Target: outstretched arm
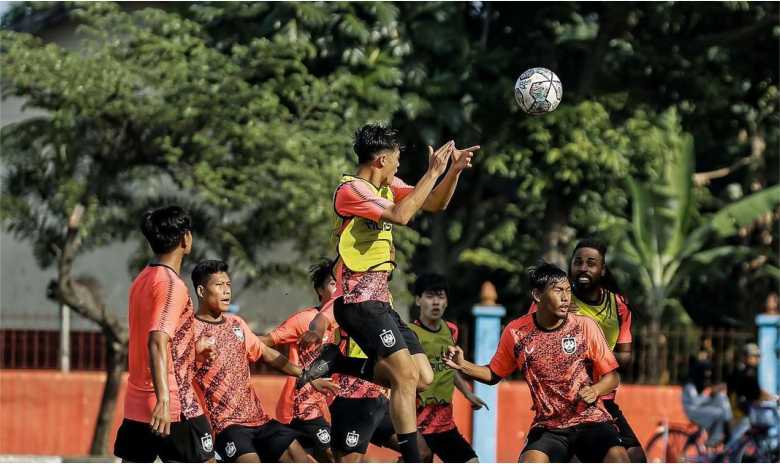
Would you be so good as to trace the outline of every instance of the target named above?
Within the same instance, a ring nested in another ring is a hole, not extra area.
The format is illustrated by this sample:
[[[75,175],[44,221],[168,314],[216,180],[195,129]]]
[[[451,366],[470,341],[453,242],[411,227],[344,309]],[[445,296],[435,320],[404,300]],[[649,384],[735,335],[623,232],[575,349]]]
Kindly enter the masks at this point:
[[[388,208],[384,209],[381,216],[382,220],[396,224],[403,225],[407,225],[416,213],[421,209],[431,193],[435,185],[436,181],[444,172],[454,149],[454,142],[451,141],[446,144],[434,152],[429,146],[429,166],[427,171],[414,187],[414,190],[397,203]]]
[[[433,190],[428,196],[423,204],[422,209],[429,212],[439,212],[446,209],[453,195],[457,185],[459,177],[463,170],[471,167],[471,160],[475,152],[479,150],[481,146],[473,146],[462,150],[455,148],[451,157],[453,162],[443,179]],[[428,151],[432,151],[431,146]]]
[[[443,356],[446,365],[451,368],[466,376],[482,383],[492,385],[496,384],[503,379],[497,375],[487,366],[479,366],[464,359],[462,348],[456,346],[452,346],[447,349]]]

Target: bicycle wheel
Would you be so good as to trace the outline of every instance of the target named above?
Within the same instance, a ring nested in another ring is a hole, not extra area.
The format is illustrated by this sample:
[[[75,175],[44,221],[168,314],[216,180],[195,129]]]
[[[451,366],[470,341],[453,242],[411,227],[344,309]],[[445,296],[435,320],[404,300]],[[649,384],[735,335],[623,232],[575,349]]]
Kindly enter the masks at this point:
[[[649,440],[645,450],[648,462],[698,462],[702,451],[699,446],[691,437],[687,431],[678,429],[671,429],[666,432],[662,431],[657,433]]]
[[[772,452],[765,443],[761,443],[751,436],[747,436],[743,441],[733,455],[733,462],[746,463],[776,462]]]

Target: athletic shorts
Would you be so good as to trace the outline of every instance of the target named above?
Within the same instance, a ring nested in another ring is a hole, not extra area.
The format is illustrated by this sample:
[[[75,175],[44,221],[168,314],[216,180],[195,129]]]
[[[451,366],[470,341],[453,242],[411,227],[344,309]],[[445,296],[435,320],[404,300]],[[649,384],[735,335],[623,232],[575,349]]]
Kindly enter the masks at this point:
[[[626,449],[636,447],[641,447],[641,444],[619,407],[614,400],[604,400],[603,403],[606,409],[614,419],[623,445]]]
[[[422,435],[431,451],[440,458],[442,462],[449,463],[464,463],[477,457],[476,453],[466,439],[461,435],[456,427],[447,431]]]
[[[344,454],[357,453],[363,454],[367,451],[369,443],[384,447],[395,433],[389,414],[389,401],[386,397],[370,398],[348,398],[336,397],[330,406],[332,425],[333,441],[331,445],[333,449],[343,452]]]
[[[294,419],[288,426],[300,433],[299,442],[305,448],[320,451],[324,451],[330,448],[331,442],[331,427],[323,417],[319,417],[314,419],[303,421],[299,419]]]
[[[239,425],[230,425],[217,435],[216,440],[217,451],[224,462],[234,462],[241,455],[251,453],[258,453],[261,462],[278,462],[283,454],[300,435],[297,431],[275,420],[271,420],[261,426],[251,427]]]
[[[550,462],[569,462],[574,455],[582,462],[603,462],[607,452],[610,448],[623,445],[616,427],[610,422],[600,422],[598,423],[588,423],[561,429],[548,429],[541,427],[533,427],[529,433],[526,445],[522,452],[533,450],[545,453],[549,458]]]
[[[425,353],[416,335],[406,324],[389,303],[373,300],[350,304],[345,304],[341,296],[334,301],[334,317],[339,325],[360,347],[370,359],[374,360],[386,357],[407,347],[411,355]]]
[[[205,462],[214,457],[214,443],[211,429],[205,414],[191,419],[181,416],[181,421],[170,423],[170,435],[162,437],[154,433],[148,423],[124,419],[117,433],[114,450],[114,455],[125,461],[138,462],[153,462],[158,457],[165,462]]]

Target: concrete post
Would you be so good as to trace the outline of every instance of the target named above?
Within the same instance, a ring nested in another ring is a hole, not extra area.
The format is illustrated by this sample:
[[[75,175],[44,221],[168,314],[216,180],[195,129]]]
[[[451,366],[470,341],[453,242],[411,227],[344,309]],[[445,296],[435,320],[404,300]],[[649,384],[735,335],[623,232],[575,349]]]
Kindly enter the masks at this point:
[[[68,306],[64,304],[60,306],[61,326],[60,334],[59,363],[60,370],[64,373],[68,373],[70,370],[70,360],[71,356],[70,349],[70,310]]]
[[[780,391],[780,315],[761,314],[756,317],[756,322],[758,329],[758,343],[761,353],[761,360],[758,368],[759,382],[761,388],[770,393],[777,395]]]
[[[501,333],[501,319],[506,313],[505,308],[495,304],[495,290],[490,283],[483,284],[483,293],[482,303],[473,308],[472,313],[475,318],[475,342],[474,363],[482,365],[489,363],[498,345]],[[497,425],[498,403],[497,388],[480,383],[474,382],[474,392],[487,403],[489,410],[485,408],[473,412],[473,422],[472,445],[481,462],[495,462],[497,447]],[[493,298],[486,298],[486,290],[492,290]]]

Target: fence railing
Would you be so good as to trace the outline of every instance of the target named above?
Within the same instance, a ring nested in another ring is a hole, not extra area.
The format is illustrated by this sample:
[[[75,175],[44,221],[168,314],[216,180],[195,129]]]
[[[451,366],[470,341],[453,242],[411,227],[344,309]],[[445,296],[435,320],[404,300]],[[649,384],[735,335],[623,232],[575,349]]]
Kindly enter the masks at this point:
[[[724,381],[739,358],[741,346],[755,339],[754,333],[723,329],[699,329],[695,328],[664,330],[653,337],[646,326],[635,330],[633,341],[633,364],[622,372],[622,382],[627,383],[652,384],[680,384],[687,378],[689,360],[703,350],[708,352],[714,367],[714,378],[716,382]],[[59,331],[0,329],[0,369],[59,369],[59,351],[60,335]],[[105,341],[101,332],[72,331],[70,345],[70,370],[103,370],[105,366]],[[461,344],[468,353],[469,327],[463,323],[460,336]],[[254,363],[251,367],[252,373],[268,373],[274,371],[263,363]],[[656,343],[657,362],[651,362],[650,356],[654,351],[652,343]]]
[[[724,382],[739,359],[741,350],[745,343],[755,340],[756,336],[753,332],[738,331],[731,329],[696,328],[676,329],[665,329],[653,335],[649,327],[641,327],[633,333],[633,363],[629,368],[622,371],[622,380],[626,383],[653,384],[681,384],[687,379],[690,359],[699,356],[705,356],[713,363],[713,382]],[[654,352],[657,354],[656,360],[650,359]]]

